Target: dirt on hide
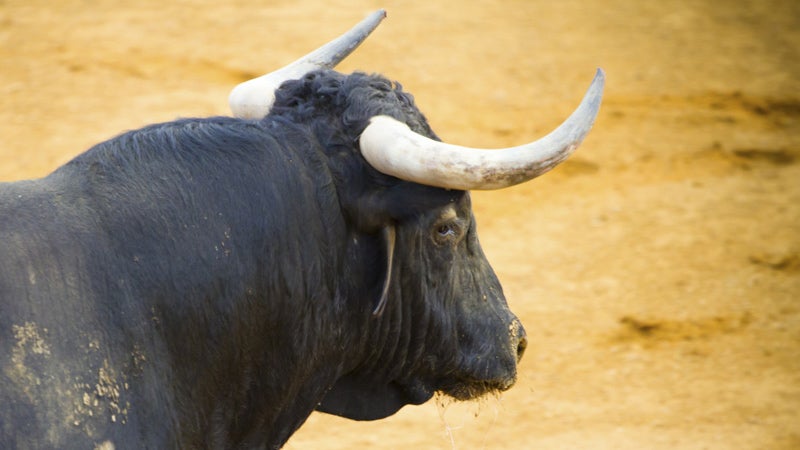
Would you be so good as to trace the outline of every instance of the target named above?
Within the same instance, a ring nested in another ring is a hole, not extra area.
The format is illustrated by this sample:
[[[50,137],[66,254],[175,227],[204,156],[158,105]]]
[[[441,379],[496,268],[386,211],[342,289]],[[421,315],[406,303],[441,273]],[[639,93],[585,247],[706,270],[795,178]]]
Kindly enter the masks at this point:
[[[219,1],[0,0],[0,180],[15,180],[43,176],[92,145],[129,129],[179,117],[227,114],[226,95],[236,83],[285,64],[350,27],[372,10],[386,7],[389,18],[339,69],[378,72],[403,83],[445,141],[487,148],[515,145],[542,136],[559,124],[578,103],[598,66],[607,72],[604,104],[593,132],[571,159],[536,181],[501,191],[473,193],[473,201],[483,247],[500,278],[511,306],[526,327],[529,343],[516,386],[500,396],[473,403],[434,402],[405,409],[383,421],[360,423],[315,413],[287,445],[287,449],[404,448],[451,449],[800,449],[800,3],[789,0],[729,1],[698,0],[504,1]]]

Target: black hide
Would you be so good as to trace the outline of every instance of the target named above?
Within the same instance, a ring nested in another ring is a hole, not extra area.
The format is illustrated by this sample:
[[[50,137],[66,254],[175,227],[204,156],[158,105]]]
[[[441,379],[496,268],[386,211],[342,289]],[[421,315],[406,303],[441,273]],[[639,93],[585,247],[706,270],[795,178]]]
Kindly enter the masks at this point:
[[[323,71],[283,85],[271,114],[260,121],[220,118],[181,120],[132,131],[98,145],[42,179],[0,185],[0,448],[91,448],[108,442],[120,448],[276,448],[282,446],[315,408],[356,419],[374,419],[389,416],[405,404],[423,403],[437,390],[463,400],[511,386],[525,334],[506,306],[500,286],[479,246],[467,193],[411,184],[376,172],[360,156],[357,139],[371,116],[384,113],[407,123],[416,131],[436,138],[410,97],[381,77]],[[389,274],[382,229],[396,229],[394,264]],[[387,276],[390,284],[385,310],[376,317],[372,313]]]

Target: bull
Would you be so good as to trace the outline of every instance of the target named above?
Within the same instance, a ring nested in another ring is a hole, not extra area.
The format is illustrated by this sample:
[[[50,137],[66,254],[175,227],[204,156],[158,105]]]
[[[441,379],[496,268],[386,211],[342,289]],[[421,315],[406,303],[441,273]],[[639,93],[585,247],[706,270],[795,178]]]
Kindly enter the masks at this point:
[[[577,147],[591,127],[600,104],[604,75],[599,71],[579,108],[554,133],[527,145],[494,151],[465,148],[440,142],[406,91],[379,75],[340,74],[331,69],[376,27],[385,14],[380,10],[337,39],[284,68],[235,88],[230,98],[235,117],[186,119],[144,127],[98,144],[41,179],[0,184],[0,448],[279,448],[315,409],[360,421],[386,418],[405,405],[426,403],[437,391],[463,401],[512,387],[526,343],[525,329],[508,308],[500,283],[480,248],[468,190],[501,188],[527,181],[556,166]]]

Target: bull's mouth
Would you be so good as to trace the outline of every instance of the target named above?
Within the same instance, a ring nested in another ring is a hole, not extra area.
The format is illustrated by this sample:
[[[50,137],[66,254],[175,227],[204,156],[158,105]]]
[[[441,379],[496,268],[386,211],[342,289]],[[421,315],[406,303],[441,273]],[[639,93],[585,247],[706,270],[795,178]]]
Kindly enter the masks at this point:
[[[465,379],[449,380],[439,383],[437,391],[441,392],[448,396],[460,401],[466,401],[478,399],[486,395],[502,392],[511,388],[516,383],[516,376],[512,376],[507,378],[490,380],[472,379]]]
[[[489,394],[501,392],[510,388],[516,382],[516,373],[509,376],[492,379],[483,379],[466,376],[432,380],[418,379],[374,385],[352,377],[346,376],[340,379],[328,392],[316,409],[320,411],[356,420],[378,420],[392,415],[405,405],[417,405],[425,403],[432,398],[436,391],[460,401],[474,400]]]

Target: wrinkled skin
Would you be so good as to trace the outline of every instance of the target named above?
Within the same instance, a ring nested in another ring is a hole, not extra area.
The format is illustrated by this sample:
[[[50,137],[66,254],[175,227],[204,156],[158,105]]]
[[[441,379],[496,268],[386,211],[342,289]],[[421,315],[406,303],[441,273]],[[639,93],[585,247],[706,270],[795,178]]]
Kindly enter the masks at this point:
[[[427,401],[436,390],[460,400],[474,399],[490,392],[506,390],[515,382],[516,364],[526,346],[525,332],[516,317],[509,311],[499,283],[480,247],[467,193],[460,192],[438,192],[448,203],[398,225],[398,247],[403,249],[398,256],[394,273],[392,294],[384,315],[369,322],[362,344],[368,355],[359,367],[339,380],[320,405],[319,410],[359,420],[378,419],[392,414],[405,404],[418,404]]]

